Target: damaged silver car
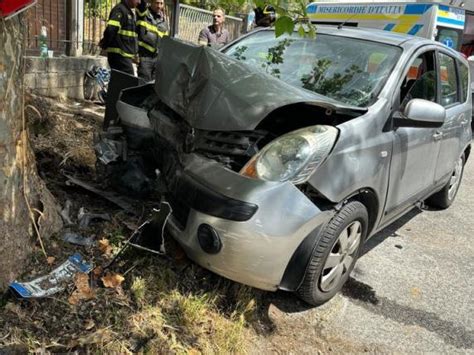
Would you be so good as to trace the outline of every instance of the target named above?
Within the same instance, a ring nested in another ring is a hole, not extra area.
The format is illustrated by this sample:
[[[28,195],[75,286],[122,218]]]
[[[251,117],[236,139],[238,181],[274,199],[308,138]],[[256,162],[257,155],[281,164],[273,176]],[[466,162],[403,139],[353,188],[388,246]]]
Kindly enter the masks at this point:
[[[455,198],[470,151],[471,131],[471,101],[468,63],[460,54],[434,41],[382,31],[318,26],[317,38],[305,38],[295,35],[278,37],[269,29],[252,32],[218,51],[205,47],[197,47],[169,38],[162,39],[156,82],[123,90],[116,107],[127,138],[128,152],[142,152],[154,176],[148,175],[150,181],[158,180],[173,211],[165,226],[193,261],[222,276],[261,289],[295,291],[306,302],[316,305],[324,303],[336,294],[347,280],[366,240],[422,201],[441,208],[447,208]]]

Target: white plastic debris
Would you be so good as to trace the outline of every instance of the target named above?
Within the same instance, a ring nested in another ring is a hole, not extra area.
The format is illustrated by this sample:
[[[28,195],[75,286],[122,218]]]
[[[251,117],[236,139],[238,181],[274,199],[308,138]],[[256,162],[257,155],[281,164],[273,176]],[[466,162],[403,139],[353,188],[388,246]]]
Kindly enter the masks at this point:
[[[83,258],[79,253],[75,253],[66,261],[47,275],[38,278],[29,282],[19,282],[15,281],[10,284],[10,289],[17,295],[22,298],[38,298],[50,296],[65,289],[67,285],[68,281],[72,280],[76,273],[88,273],[92,270],[93,266],[85,262]]]

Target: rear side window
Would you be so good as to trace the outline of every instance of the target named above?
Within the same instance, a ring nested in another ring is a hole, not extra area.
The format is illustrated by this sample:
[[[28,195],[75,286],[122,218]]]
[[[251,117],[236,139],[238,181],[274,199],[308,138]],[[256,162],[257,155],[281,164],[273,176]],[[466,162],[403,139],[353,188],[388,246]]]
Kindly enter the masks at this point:
[[[456,70],[456,66],[455,59],[443,53],[439,53],[439,67],[440,73],[441,95],[441,106],[447,107],[459,102],[460,102],[458,91],[458,84]]]
[[[461,87],[462,99],[461,97],[462,102],[464,102],[468,99],[469,91],[469,68],[463,63],[459,61],[458,60],[459,66],[459,70]]]

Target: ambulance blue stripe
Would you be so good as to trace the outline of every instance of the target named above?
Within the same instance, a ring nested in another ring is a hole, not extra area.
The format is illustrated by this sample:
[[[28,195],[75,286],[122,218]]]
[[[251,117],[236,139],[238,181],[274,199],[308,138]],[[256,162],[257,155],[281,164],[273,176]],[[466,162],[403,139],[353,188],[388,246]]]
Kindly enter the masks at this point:
[[[406,5],[405,9],[404,14],[409,15],[421,15],[425,13],[426,11],[432,7],[432,5],[429,5],[417,4],[415,5]]]
[[[465,22],[465,21],[456,20],[442,17],[437,17],[437,21],[441,23],[449,24],[454,25],[460,26],[464,26]]]
[[[424,25],[418,24],[417,24],[413,26],[408,33],[408,34],[412,35],[416,35],[418,32],[423,26]]]
[[[317,5],[316,4],[312,4],[307,7],[307,12],[308,14],[312,13],[316,13],[317,7]]]
[[[395,26],[395,24],[389,24],[385,26],[384,30],[387,31],[391,31]]]

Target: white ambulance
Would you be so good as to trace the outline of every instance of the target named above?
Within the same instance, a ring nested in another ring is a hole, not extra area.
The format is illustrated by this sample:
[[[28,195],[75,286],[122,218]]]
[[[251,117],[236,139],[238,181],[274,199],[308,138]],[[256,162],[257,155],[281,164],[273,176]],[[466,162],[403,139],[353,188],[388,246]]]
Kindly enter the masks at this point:
[[[390,31],[410,34],[440,41],[447,46],[462,52],[468,57],[474,54],[474,0],[466,0],[402,1],[352,1],[317,1],[307,5],[307,11],[310,19],[313,23],[376,28]]]

